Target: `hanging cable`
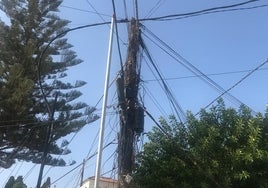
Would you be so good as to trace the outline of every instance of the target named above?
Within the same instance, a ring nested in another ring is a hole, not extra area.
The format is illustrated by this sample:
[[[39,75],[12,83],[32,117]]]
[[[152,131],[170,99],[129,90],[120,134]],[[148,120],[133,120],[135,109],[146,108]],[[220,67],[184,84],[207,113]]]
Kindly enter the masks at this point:
[[[248,73],[252,71],[253,70],[237,70],[239,71],[234,71],[224,72],[214,73],[206,74],[206,76],[213,76],[226,75],[235,74]],[[173,77],[165,78],[165,80],[177,80],[184,79],[193,78],[202,77],[202,75],[193,75],[191,76],[187,75],[189,76]],[[159,81],[158,79],[148,79],[143,81],[147,82],[150,82]],[[267,70],[268,70],[268,68],[261,68],[256,71]]]
[[[220,95],[216,98],[203,108],[201,109],[205,109],[207,108],[220,98],[228,92],[237,86],[241,83],[247,78],[260,68],[266,64],[268,63],[268,60],[265,61],[259,65],[254,69],[243,77],[232,86],[228,89],[225,91]],[[256,112],[251,110],[256,116],[257,113]],[[196,115],[197,115],[201,112],[199,111]]]
[[[185,116],[184,112],[179,104],[173,95],[171,91],[167,85],[167,84],[163,78],[161,74],[155,64],[148,50],[148,49],[143,41],[141,43],[142,48],[143,48],[145,53],[149,59],[154,68],[158,75],[160,79],[166,93],[178,117],[181,122],[185,122],[184,121],[186,118],[186,114]]]
[[[121,71],[123,75],[123,63],[121,51],[119,41],[119,36],[118,29],[117,18],[115,5],[114,0],[112,0],[112,3],[114,15],[113,14],[115,21],[115,26],[116,38],[118,51],[120,60]]]
[[[134,7],[135,13],[134,11],[135,15],[136,20],[139,20],[138,7],[138,0],[134,0]]]
[[[147,32],[157,40],[162,46],[161,46],[150,38],[146,33],[143,33],[144,35],[161,49],[171,57],[195,75],[198,76],[198,75],[202,75],[200,78],[206,83],[220,93],[225,93],[225,97],[233,103],[238,105],[239,106],[244,105],[246,106],[254,112],[253,110],[241,101],[229,93],[224,91],[226,90],[223,88],[218,84],[201,71],[188,61],[179,54],[167,44],[150,31],[149,29],[144,26],[143,26],[146,32]]]
[[[76,169],[83,165],[83,163],[81,163],[66,173],[61,176],[51,183],[51,185],[55,184],[57,182],[72,172]],[[97,152],[96,152],[90,156],[86,159],[84,160],[87,161],[91,159],[91,158],[97,155]],[[107,144],[103,147],[103,151],[105,149],[112,144],[114,143],[112,142],[111,142]]]
[[[98,15],[101,16],[99,15],[103,16],[111,18],[109,17],[111,16],[103,13],[100,13],[95,11],[91,11],[83,9],[73,7],[65,5],[60,5],[60,7],[66,8],[78,11],[83,12],[85,12]]]
[[[124,11],[125,15],[125,19],[128,20],[128,13],[127,9],[126,0],[123,0]]]
[[[156,17],[152,18],[148,18],[140,19],[140,21],[151,21],[155,20],[160,21],[168,21],[168,19],[172,19],[173,20],[178,19],[187,18],[191,16],[198,16],[202,14],[204,14],[215,13],[211,11],[217,11],[217,12],[221,11],[221,12],[230,10],[232,8],[237,7],[248,4],[254,3],[259,1],[261,0],[250,0],[248,1],[247,1],[235,4],[231,4],[231,5],[215,7],[201,10],[188,13],[175,14],[163,16]],[[261,7],[266,6],[268,5],[261,5]],[[226,9],[228,10],[223,10]],[[258,8],[260,8],[259,6]],[[243,9],[242,7],[241,9]]]
[[[105,21],[105,20],[102,16],[95,8],[90,2],[91,1],[87,0],[86,1],[88,4],[100,18],[104,23]],[[109,17],[110,17],[110,16],[109,15]]]
[[[150,98],[151,100],[154,104],[164,117],[167,117],[168,115],[166,111],[164,109],[159,103],[157,99],[153,96],[152,92],[146,87],[144,86],[146,85],[142,85],[142,87],[147,95],[149,96],[149,100]]]
[[[155,13],[166,0],[158,0],[158,2],[153,6],[145,17],[146,18],[148,18]]]
[[[162,83],[160,78],[158,78],[155,72],[155,70],[154,72],[152,66],[151,68],[152,65],[148,63],[149,62],[145,59],[144,59],[148,67],[153,75],[157,81],[162,90],[166,93],[166,94],[168,98],[168,95],[165,89],[165,88]],[[170,100],[168,100],[169,105],[171,110],[172,110],[172,114],[175,114]]]

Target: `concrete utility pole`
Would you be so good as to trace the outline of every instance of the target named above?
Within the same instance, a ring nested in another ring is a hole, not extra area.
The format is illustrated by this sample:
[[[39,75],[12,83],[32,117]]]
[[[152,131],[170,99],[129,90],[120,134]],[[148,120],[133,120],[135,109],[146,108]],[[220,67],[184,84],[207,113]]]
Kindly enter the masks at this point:
[[[117,80],[117,89],[119,105],[120,113],[120,128],[118,148],[118,172],[119,188],[131,188],[131,178],[135,160],[134,156],[135,154],[134,147],[135,141],[135,135],[139,135],[143,130],[143,108],[140,107],[138,100],[138,94],[139,84],[140,80],[137,65],[137,59],[139,51],[140,41],[140,33],[138,20],[132,19],[129,26],[129,41],[127,53],[127,58],[124,70],[121,71],[121,76]]]

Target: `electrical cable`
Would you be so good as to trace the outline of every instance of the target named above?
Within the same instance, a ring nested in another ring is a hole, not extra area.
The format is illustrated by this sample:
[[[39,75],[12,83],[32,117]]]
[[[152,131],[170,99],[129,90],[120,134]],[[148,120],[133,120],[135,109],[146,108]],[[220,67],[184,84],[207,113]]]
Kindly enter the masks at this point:
[[[221,94],[207,105],[203,108],[201,109],[206,109],[216,101],[228,92],[237,86],[241,83],[247,78],[251,75],[256,71],[267,63],[268,63],[268,60],[265,61],[259,65],[254,69],[239,80],[232,86]],[[200,111],[195,115],[195,116],[201,113],[200,112]],[[253,111],[256,115],[257,113]]]
[[[7,178],[4,184],[6,184],[11,176],[15,170],[18,164],[17,162],[15,165],[7,177]],[[14,175],[14,177],[15,177],[15,176]]]
[[[151,98],[151,100],[156,107],[161,113],[165,118],[166,116],[167,118],[168,114],[164,109],[159,103],[155,97],[154,97],[152,93],[149,89],[145,88],[145,86],[142,88],[144,88],[146,93],[149,97],[150,100]]]
[[[113,157],[115,156],[116,152],[115,150],[104,162],[102,165],[102,169],[104,169],[104,167],[109,160]]]
[[[101,19],[104,23],[105,21],[105,20],[102,16],[90,2],[91,1],[87,0],[86,1],[88,4],[94,11]]]
[[[38,164],[34,164],[31,168],[26,174],[23,178],[25,181],[27,179],[37,165]]]
[[[175,18],[165,19],[156,19],[158,21],[171,21],[176,20],[189,18],[194,17],[205,15],[217,13],[231,12],[238,11],[242,11],[256,9],[268,7],[268,5],[267,4],[263,4],[265,5],[254,6],[243,8],[236,8],[224,10],[213,11],[201,13],[190,15],[183,16]],[[144,21],[148,21],[151,19],[148,19]],[[156,18],[152,18],[154,19]]]
[[[167,138],[171,139],[171,137],[169,133],[164,130],[162,126],[157,122],[159,121],[156,121],[154,117],[144,108],[144,111],[149,117],[156,125],[162,132],[163,133],[167,136]]]
[[[141,42],[142,48],[144,49],[145,53],[146,54],[158,75],[164,87],[166,93],[178,117],[181,122],[185,122],[183,121],[186,120],[186,116],[182,108],[177,101],[162,76],[155,64],[144,42]]]
[[[51,183],[51,185],[55,184],[57,182],[72,172],[79,167],[83,165],[83,162],[81,163],[72,169],[70,170],[66,173],[61,176]],[[97,155],[97,150],[95,153],[90,156],[86,159],[84,160],[87,161],[93,157]],[[103,147],[103,151],[105,149],[110,145],[114,143],[112,142],[109,143]]]
[[[194,16],[202,14],[207,14],[211,12],[212,11],[220,11],[218,10],[224,11],[221,9],[226,9],[230,8],[237,7],[248,4],[260,1],[261,0],[251,0],[247,1],[235,4],[228,5],[224,6],[220,6],[206,9],[201,10],[188,13],[175,14],[163,16],[156,17],[152,18],[148,18],[140,19],[140,21],[151,21],[155,20],[162,21],[169,21],[165,19],[170,19],[172,18],[173,20],[177,19],[181,19],[186,17]],[[266,4],[265,6],[267,6]]]
[[[113,14],[115,21],[115,27],[116,39],[118,51],[120,60],[121,71],[123,75],[123,62],[122,57],[121,50],[119,42],[119,35],[118,30],[117,17],[115,5],[114,0],[112,0],[112,3],[114,15]]]
[[[145,58],[145,61],[148,67],[152,73],[153,75],[156,79],[158,83],[161,88],[166,94],[168,97],[168,94],[165,89],[163,85],[161,83],[161,79],[157,78],[157,77],[151,66],[147,61]],[[175,114],[173,110],[173,108],[170,100],[168,100],[169,106],[170,104],[170,109],[172,110],[172,114]]]
[[[166,0],[158,0],[158,2],[153,6],[145,17],[146,18],[148,18],[154,14]]]
[[[249,69],[247,70],[242,70],[234,71],[222,72],[216,73],[204,74],[207,76],[212,76],[227,75],[234,74],[243,73],[247,73],[253,70],[249,70]],[[187,75],[189,76],[175,77],[165,78],[165,80],[178,80],[183,79],[194,78],[201,77],[204,75],[191,75],[193,76]],[[157,79],[146,79],[148,80],[144,80],[144,82],[149,82],[160,81]],[[268,68],[261,68],[256,71],[267,70],[268,70]]]
[[[125,15],[125,19],[129,20],[128,19],[128,13],[127,9],[126,0],[123,0],[124,11]]]
[[[77,27],[76,29],[72,29],[74,30],[77,30],[79,28],[80,29],[85,28],[90,26],[88,25],[84,26]],[[103,25],[108,23],[100,23],[102,24],[97,24],[99,25]],[[97,25],[95,24],[89,24],[92,26],[93,25]],[[70,29],[68,32],[71,31]],[[66,31],[65,35],[67,33]],[[126,22],[125,20],[124,22]],[[63,33],[62,35],[64,35]],[[122,23],[122,22],[121,21],[121,23]]]
[[[134,0],[134,6],[135,12],[134,10],[136,20],[139,20],[138,5],[138,0]]]
[[[222,93],[226,90],[223,88],[218,84],[201,71],[188,61],[179,54],[167,44],[150,31],[149,29],[144,26],[145,30],[157,40],[162,46],[161,46],[151,39],[144,33],[143,34],[150,40],[155,44],[167,54],[175,60],[195,75],[202,75],[202,77],[200,77],[202,80],[213,88],[220,93]],[[241,101],[229,93],[227,92],[225,97],[235,104],[235,103],[239,106],[244,105],[246,106],[254,112],[253,110]],[[168,50],[171,52],[170,54],[168,51]]]
[[[73,7],[65,5],[60,5],[60,7],[66,8],[78,11],[82,12],[93,13],[91,14],[96,14],[107,17],[109,17],[111,16],[103,13],[98,13],[100,12],[96,13],[96,11],[91,11],[83,9]]]

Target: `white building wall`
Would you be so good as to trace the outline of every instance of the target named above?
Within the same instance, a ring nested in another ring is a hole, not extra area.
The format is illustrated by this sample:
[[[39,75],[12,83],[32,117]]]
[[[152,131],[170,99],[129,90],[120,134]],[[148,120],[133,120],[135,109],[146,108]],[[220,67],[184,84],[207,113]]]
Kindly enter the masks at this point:
[[[100,178],[99,184],[99,188],[117,188],[118,186],[117,181],[109,178]],[[84,181],[82,186],[79,188],[94,188],[94,179],[92,178],[90,178]]]

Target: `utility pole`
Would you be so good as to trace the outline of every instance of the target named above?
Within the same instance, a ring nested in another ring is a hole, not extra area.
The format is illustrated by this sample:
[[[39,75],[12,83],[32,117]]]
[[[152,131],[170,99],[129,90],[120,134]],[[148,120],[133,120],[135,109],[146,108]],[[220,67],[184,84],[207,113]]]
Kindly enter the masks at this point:
[[[107,59],[106,70],[105,80],[104,89],[103,101],[102,110],[101,123],[99,133],[98,153],[97,156],[96,168],[95,175],[94,188],[99,188],[99,186],[100,170],[102,157],[103,143],[104,130],[106,114],[107,101],[108,97],[108,91],[110,72],[111,61],[113,41],[114,21],[114,15],[111,20],[110,35],[109,46]]]
[[[129,26],[129,37],[127,53],[127,57],[124,70],[121,70],[121,74],[117,81],[117,89],[119,105],[120,117],[120,132],[118,138],[118,177],[119,183],[118,188],[130,188],[131,186],[132,172],[134,167],[135,157],[135,136],[140,134],[143,130],[143,122],[144,114],[143,109],[140,105],[138,101],[138,92],[140,79],[139,74],[139,70],[137,61],[138,57],[140,42],[140,33],[138,20],[132,19]]]
[[[80,187],[82,187],[83,183],[84,175],[85,161],[85,159],[83,159],[82,168],[81,172],[81,176]]]

